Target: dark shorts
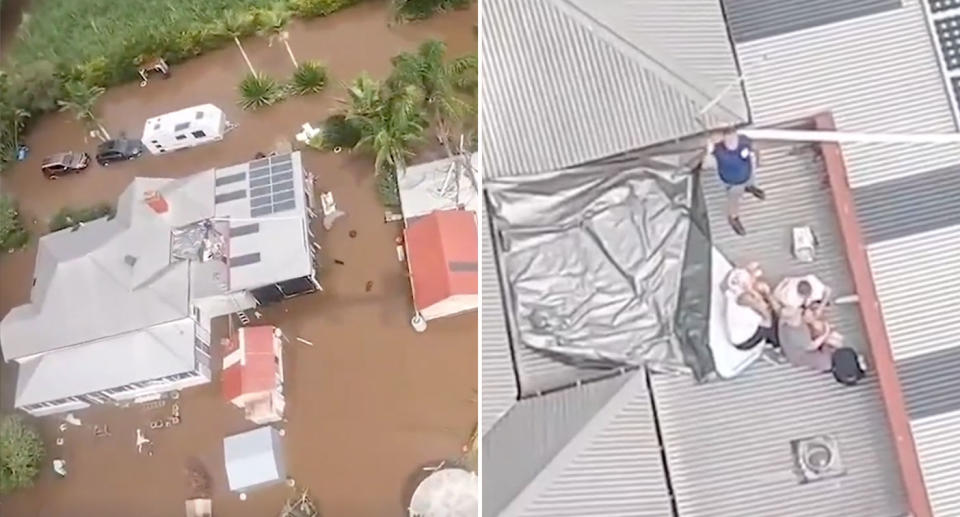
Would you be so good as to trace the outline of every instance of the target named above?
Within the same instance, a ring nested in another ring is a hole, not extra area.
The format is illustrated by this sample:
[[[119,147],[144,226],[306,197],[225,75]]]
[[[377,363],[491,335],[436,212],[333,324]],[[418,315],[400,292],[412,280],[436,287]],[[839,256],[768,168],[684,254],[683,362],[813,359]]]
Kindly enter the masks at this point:
[[[776,327],[766,327],[760,326],[754,334],[746,341],[742,343],[733,345],[736,349],[743,351],[748,351],[763,343],[768,343],[776,347],[780,346],[777,339]]]

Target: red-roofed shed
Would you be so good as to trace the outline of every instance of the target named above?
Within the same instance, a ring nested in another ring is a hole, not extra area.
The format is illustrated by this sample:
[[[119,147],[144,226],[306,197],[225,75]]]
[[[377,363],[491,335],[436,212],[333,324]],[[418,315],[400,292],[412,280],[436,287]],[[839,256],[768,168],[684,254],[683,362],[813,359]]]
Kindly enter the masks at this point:
[[[252,421],[262,424],[276,421],[282,418],[284,403],[282,392],[283,373],[282,360],[282,343],[279,330],[271,326],[260,326],[256,327],[242,327],[228,341],[225,348],[221,384],[223,397],[237,406],[246,410],[246,417]]]
[[[473,212],[457,210],[435,212],[411,221],[405,232],[406,246],[415,306],[418,312],[427,320],[476,309],[478,304],[478,240],[476,216]]]

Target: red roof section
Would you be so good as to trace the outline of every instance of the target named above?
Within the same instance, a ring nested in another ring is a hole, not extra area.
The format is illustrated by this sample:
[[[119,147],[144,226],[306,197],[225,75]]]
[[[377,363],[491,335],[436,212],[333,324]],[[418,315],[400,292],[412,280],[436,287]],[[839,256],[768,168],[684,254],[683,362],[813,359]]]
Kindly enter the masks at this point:
[[[243,357],[241,361],[223,370],[221,377],[222,394],[229,401],[246,394],[273,390],[276,383],[275,379],[278,366],[275,361],[273,347],[275,326],[260,326],[258,327],[244,327],[239,330],[237,335],[231,338],[231,347],[235,344],[240,348]]]
[[[414,293],[414,301],[418,310],[422,310],[453,295],[478,293],[478,239],[475,215],[471,211],[437,211],[413,221],[405,231],[408,257]]]

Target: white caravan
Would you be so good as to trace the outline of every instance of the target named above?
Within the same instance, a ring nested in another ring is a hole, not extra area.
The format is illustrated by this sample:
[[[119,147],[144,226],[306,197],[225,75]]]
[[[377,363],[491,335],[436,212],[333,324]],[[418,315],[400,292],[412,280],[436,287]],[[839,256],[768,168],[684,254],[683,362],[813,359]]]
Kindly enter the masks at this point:
[[[203,104],[160,115],[146,120],[144,127],[142,139],[143,144],[152,154],[156,155],[221,140],[226,133],[235,126],[226,120],[224,112],[213,104]]]

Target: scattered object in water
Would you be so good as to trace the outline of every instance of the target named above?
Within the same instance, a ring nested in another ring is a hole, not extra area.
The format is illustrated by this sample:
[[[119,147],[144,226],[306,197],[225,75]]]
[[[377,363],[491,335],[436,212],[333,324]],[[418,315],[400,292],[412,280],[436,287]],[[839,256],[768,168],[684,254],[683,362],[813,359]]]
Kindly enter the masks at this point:
[[[295,338],[300,342],[306,344],[310,346],[314,346],[314,344],[310,341],[307,340],[300,337]]]
[[[24,161],[27,157],[29,153],[29,147],[25,145],[20,145],[17,150],[17,161]]]
[[[336,220],[346,214],[345,212],[338,209],[332,192],[323,192],[320,197],[322,210],[324,215],[323,222],[324,228],[329,231]]]
[[[94,437],[101,437],[110,436],[110,432],[108,426],[104,425],[105,426],[94,425]]]
[[[355,238],[357,235],[357,231],[355,230],[350,230],[348,234],[350,238]]]
[[[65,460],[57,458],[52,461],[54,471],[61,477],[66,477],[67,473],[66,468],[66,464]]]
[[[177,418],[181,417],[180,416],[180,407],[178,403],[174,403],[172,407],[172,415]]]
[[[170,76],[169,66],[164,59],[157,57],[143,60],[139,68],[138,73],[141,78],[140,87],[145,87],[148,82],[148,74],[152,72],[159,73],[163,79],[168,79]]]
[[[797,260],[808,263],[813,262],[815,258],[815,252],[818,242],[812,228],[807,225],[802,227],[794,227],[792,230],[792,253]]]
[[[56,445],[61,446],[64,444],[64,438],[62,437],[58,437],[56,440]]]
[[[286,433],[285,429],[278,429],[277,434],[282,437],[285,436]]]
[[[403,215],[399,213],[394,213],[390,211],[385,211],[384,220],[385,223],[395,222],[403,220]]]
[[[294,478],[290,477],[288,477],[286,481],[287,486],[291,487],[291,488],[296,486],[296,482]]]
[[[73,413],[69,413],[64,417],[64,421],[72,425],[76,426],[80,426],[82,425],[82,421],[73,415]]]
[[[405,258],[405,251],[403,246],[402,245],[398,245],[396,246],[396,250],[398,261],[399,262],[403,262]]]
[[[345,265],[345,262],[339,259],[335,259],[334,262],[339,265]]]
[[[160,429],[164,427],[164,421],[162,420],[154,420],[149,423],[151,429]]]
[[[240,493],[239,495],[239,499],[242,501],[246,501],[247,497],[247,494],[245,493]]]
[[[295,137],[296,141],[303,143],[307,143],[321,133],[321,129],[312,127],[310,123],[305,123],[301,125],[302,131],[296,134]]]
[[[66,423],[61,423],[58,429],[62,432],[66,431],[68,427]]]
[[[416,313],[411,320],[411,324],[415,331],[421,333],[425,331],[427,327],[427,323],[420,313]]]
[[[254,160],[256,160],[266,158],[266,155],[262,152],[256,152],[254,156]]]
[[[255,310],[254,313],[254,314],[257,319],[262,319],[262,313],[259,313],[261,312]]]
[[[144,445],[151,443],[151,440],[147,438],[143,435],[142,430],[138,428],[136,431],[136,444],[138,453],[142,453]]]
[[[366,292],[370,292],[373,289],[374,283],[372,280],[366,282],[365,289]]]

